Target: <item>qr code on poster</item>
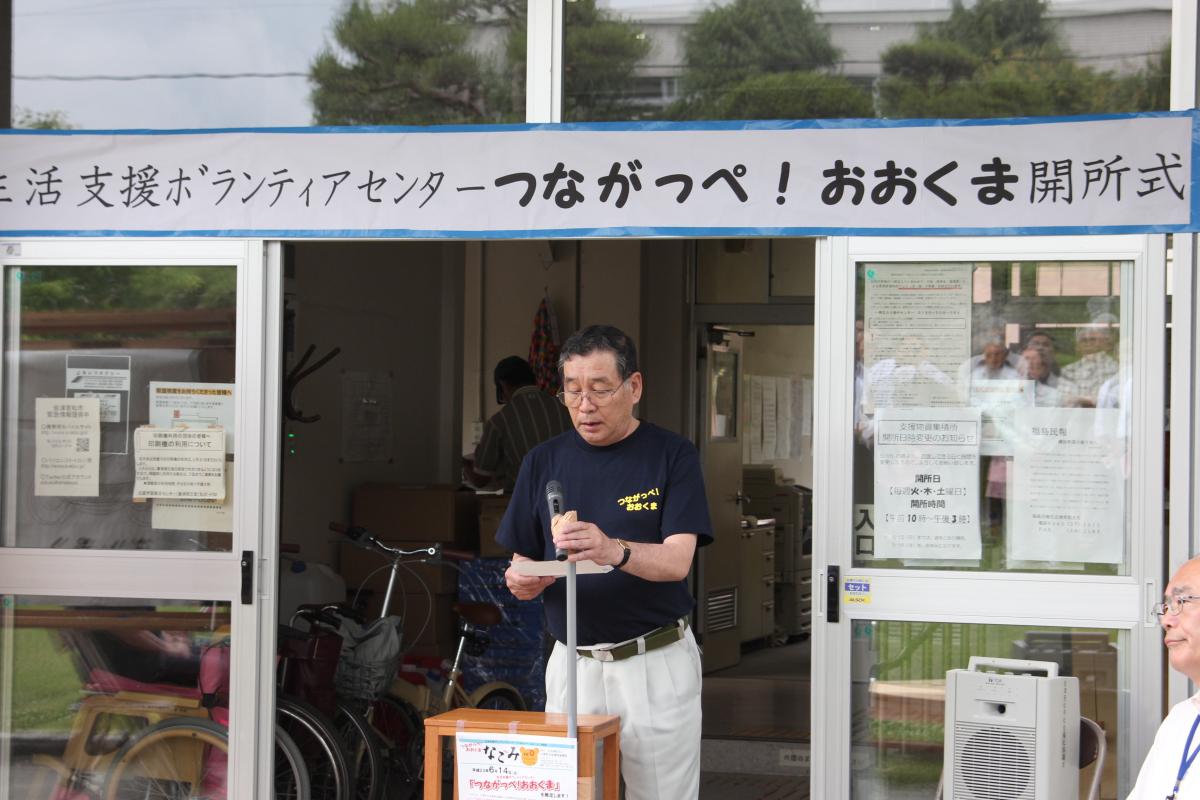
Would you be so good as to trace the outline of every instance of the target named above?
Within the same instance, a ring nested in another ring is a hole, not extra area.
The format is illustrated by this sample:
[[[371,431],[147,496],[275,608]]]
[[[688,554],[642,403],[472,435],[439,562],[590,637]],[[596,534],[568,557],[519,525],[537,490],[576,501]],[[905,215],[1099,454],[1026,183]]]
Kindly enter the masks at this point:
[[[91,442],[90,437],[76,437],[75,442],[75,452],[80,453],[86,453],[90,452],[90,446]]]

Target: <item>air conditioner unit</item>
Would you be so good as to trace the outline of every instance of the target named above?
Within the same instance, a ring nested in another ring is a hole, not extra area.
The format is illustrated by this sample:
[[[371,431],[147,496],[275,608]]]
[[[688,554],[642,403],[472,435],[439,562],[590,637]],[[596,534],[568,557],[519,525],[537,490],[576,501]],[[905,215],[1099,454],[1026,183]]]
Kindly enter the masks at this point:
[[[1078,797],[1079,769],[1078,764],[1080,720],[1078,679],[1058,676],[1058,664],[1048,662],[971,657],[968,668],[951,670],[947,674],[945,710],[944,800],[1063,800]],[[1026,673],[1045,672],[1045,677]]]

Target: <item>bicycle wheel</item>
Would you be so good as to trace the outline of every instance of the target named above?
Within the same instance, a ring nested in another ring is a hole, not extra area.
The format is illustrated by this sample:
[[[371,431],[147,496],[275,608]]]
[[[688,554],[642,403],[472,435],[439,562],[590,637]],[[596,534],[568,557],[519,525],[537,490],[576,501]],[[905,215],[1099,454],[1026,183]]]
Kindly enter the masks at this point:
[[[351,800],[351,776],[343,742],[334,723],[312,705],[292,697],[278,695],[276,703],[276,721],[296,743],[307,767],[313,800]]]
[[[338,701],[334,722],[349,759],[352,787],[352,797],[356,800],[383,800],[386,781],[386,772],[379,738],[365,718],[347,703]]]
[[[195,718],[171,718],[150,726],[124,745],[113,757],[101,796],[106,800],[192,800],[225,798],[228,742],[227,729],[211,720]]]
[[[310,784],[305,762],[299,748],[289,735],[277,724],[275,730],[274,769],[274,795],[277,800],[311,800]]]
[[[527,710],[522,696],[514,689],[506,686],[499,686],[485,693],[475,704],[475,708],[511,711],[522,711]]]
[[[372,704],[370,721],[372,726],[379,735],[383,745],[383,755],[386,772],[385,793],[386,800],[407,800],[416,793],[423,769],[423,721],[420,714],[408,702],[389,696],[384,696]]]

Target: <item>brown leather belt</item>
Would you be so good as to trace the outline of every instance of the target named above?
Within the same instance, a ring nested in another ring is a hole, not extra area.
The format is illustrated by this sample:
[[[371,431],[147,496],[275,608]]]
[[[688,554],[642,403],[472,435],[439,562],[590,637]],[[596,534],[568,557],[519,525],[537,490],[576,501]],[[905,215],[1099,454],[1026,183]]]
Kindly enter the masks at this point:
[[[689,623],[686,617],[675,622],[653,630],[641,636],[609,646],[600,648],[576,648],[579,655],[601,661],[619,661],[667,646],[682,639]]]

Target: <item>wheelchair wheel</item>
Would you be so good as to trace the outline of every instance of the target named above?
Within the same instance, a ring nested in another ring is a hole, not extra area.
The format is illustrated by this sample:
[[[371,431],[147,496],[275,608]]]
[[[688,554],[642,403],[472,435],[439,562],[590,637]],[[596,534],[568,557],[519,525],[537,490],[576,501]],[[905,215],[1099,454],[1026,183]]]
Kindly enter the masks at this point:
[[[101,797],[105,800],[171,800],[210,798],[215,800],[226,797],[226,778],[228,735],[224,727],[210,720],[195,718],[171,718],[152,725],[128,742],[114,755]]]
[[[350,800],[352,793],[352,779],[342,741],[334,723],[317,709],[306,702],[280,695],[276,704],[276,723],[288,733],[298,746],[307,766],[313,800]]]
[[[348,757],[353,786],[352,797],[356,800],[383,800],[386,786],[386,769],[379,737],[364,717],[348,704],[338,701],[335,724],[345,746]]]
[[[274,800],[311,800],[309,777],[305,761],[298,746],[284,730],[276,724],[275,733],[274,766]]]

